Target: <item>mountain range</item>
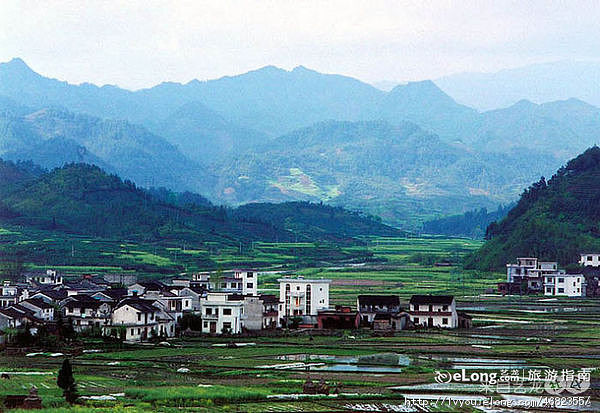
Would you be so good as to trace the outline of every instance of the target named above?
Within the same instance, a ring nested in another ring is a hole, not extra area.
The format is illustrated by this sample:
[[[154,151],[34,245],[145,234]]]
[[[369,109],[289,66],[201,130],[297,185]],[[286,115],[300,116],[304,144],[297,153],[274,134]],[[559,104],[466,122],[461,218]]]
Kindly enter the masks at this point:
[[[417,230],[423,220],[513,201],[528,183],[557,169],[564,161],[595,142],[600,125],[599,109],[575,98],[538,105],[524,100],[508,108],[482,112],[458,103],[431,81],[412,82],[385,92],[353,78],[319,73],[301,66],[289,71],[270,66],[241,75],[184,84],[166,82],[149,89],[130,91],[113,86],[75,85],[38,75],[19,58],[0,65],[0,156],[10,160],[33,160],[48,169],[69,162],[90,162],[143,186],[165,186],[178,191],[197,192],[218,203],[276,202],[297,200],[322,201],[382,216],[387,223]]]

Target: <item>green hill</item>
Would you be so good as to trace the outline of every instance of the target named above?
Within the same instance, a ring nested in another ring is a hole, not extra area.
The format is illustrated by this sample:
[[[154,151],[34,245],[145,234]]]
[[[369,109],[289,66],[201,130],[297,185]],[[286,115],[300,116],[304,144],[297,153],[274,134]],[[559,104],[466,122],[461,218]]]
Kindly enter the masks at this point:
[[[109,175],[98,167],[85,164],[69,164],[46,173],[38,172],[13,163],[0,161],[0,176],[5,184],[0,192],[0,222],[9,224],[84,235],[144,240],[214,241],[232,245],[240,241],[263,240],[340,240],[359,235],[400,235],[399,231],[382,224],[375,219],[338,208],[334,209],[323,205],[305,203],[301,205],[285,204],[271,205],[267,207],[251,206],[238,210],[215,206],[200,196],[188,193],[178,194],[163,190],[142,190],[129,181],[124,181],[115,175]]]
[[[489,240],[480,250],[468,257],[466,266],[482,269],[499,269],[519,256],[534,256],[546,260],[558,260],[560,264],[566,265],[577,261],[579,253],[583,251],[600,251],[600,148],[594,146],[570,161],[555,174],[548,182],[543,178],[525,191],[516,205],[500,223],[493,223],[488,227],[486,236]]]

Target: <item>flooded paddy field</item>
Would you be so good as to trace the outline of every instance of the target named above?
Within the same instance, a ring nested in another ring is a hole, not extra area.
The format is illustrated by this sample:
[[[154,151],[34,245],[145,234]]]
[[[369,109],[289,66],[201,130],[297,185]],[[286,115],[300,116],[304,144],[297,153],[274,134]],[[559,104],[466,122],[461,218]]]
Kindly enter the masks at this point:
[[[591,369],[591,386],[585,393],[593,403],[598,403],[600,356],[599,322],[593,320],[573,322],[555,314],[552,319],[537,318],[526,324],[512,323],[513,315],[508,315],[509,321],[483,322],[471,329],[449,331],[435,330],[404,331],[388,336],[376,336],[371,330],[340,331],[333,335],[321,336],[314,332],[293,332],[279,337],[227,338],[209,337],[171,341],[171,346],[108,345],[100,342],[87,345],[96,350],[73,357],[74,372],[85,409],[94,411],[101,407],[123,408],[127,411],[246,411],[251,412],[274,411],[340,412],[379,408],[372,411],[494,411],[461,406],[410,410],[405,400],[413,398],[437,400],[450,397],[472,400],[488,396],[498,399],[517,398],[528,394],[491,392],[487,395],[478,383],[437,383],[436,371],[478,373],[517,370],[521,375],[537,369]],[[60,412],[62,400],[56,386],[56,375],[62,359],[43,354],[32,357],[3,357],[0,361],[0,370],[13,374],[0,388],[7,394],[22,392],[35,384],[46,406]],[[307,379],[324,382],[339,393],[326,396],[303,396],[303,385]],[[517,409],[505,409],[499,411],[525,411]],[[236,342],[244,345],[232,346]]]

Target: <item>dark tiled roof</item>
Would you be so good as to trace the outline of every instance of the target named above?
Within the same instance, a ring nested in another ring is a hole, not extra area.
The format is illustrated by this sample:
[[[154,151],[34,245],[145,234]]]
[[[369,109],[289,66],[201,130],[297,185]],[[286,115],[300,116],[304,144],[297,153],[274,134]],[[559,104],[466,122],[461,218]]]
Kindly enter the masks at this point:
[[[69,297],[70,300],[65,306],[69,308],[91,308],[96,309],[101,306],[103,302],[92,297],[88,295],[81,294],[79,295],[74,295]]]
[[[108,296],[114,300],[117,300],[127,295],[127,289],[125,288],[113,288],[105,290],[100,292]]]
[[[0,309],[0,313],[9,318],[16,319],[22,318],[26,314],[12,307],[7,307],[9,308]]]
[[[52,306],[41,299],[39,298],[31,298],[23,301],[26,302],[41,309],[48,309],[53,308]]]
[[[119,302],[115,309],[128,305],[138,310],[146,313],[150,313],[159,311],[159,309],[153,305],[153,301],[140,299],[136,298],[129,298],[123,300]]]
[[[260,299],[265,303],[279,303],[279,297],[275,295],[262,294],[261,296],[260,294]]]
[[[454,298],[453,296],[445,295],[413,295],[410,300],[410,304],[418,304],[416,305],[425,304],[432,304],[451,305]]]
[[[52,289],[48,289],[46,290],[41,290],[34,293],[33,295],[38,294],[42,294],[46,296],[54,301],[59,301],[65,299],[67,296],[67,291],[63,289],[57,290]]]
[[[399,306],[400,302],[399,297],[395,295],[359,295],[358,300],[359,306],[365,305],[376,306],[383,306],[381,305],[390,306]]]
[[[167,287],[162,283],[157,281],[156,281],[152,281],[148,282],[139,282],[136,284],[143,286],[146,290],[159,291],[160,291]]]

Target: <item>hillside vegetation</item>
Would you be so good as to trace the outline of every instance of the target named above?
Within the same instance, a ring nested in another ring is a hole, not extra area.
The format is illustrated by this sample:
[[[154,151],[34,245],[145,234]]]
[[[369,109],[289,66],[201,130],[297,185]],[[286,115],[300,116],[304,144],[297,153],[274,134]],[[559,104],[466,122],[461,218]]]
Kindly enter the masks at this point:
[[[228,243],[251,240],[340,240],[359,235],[399,235],[399,231],[382,224],[378,220],[339,208],[307,203],[271,205],[267,207],[252,206],[237,210],[214,206],[200,196],[189,193],[178,194],[162,189],[147,191],[139,188],[130,181],[124,181],[115,175],[109,175],[98,167],[85,164],[69,164],[46,173],[29,164],[15,164],[0,160],[0,179],[5,183],[0,190],[1,222],[44,229],[96,236],[148,240],[174,239],[192,241],[213,240]]]
[[[493,223],[488,227],[486,236],[489,240],[482,248],[467,259],[466,266],[484,269],[499,269],[519,256],[532,256],[547,260],[558,260],[560,264],[565,265],[576,262],[580,252],[600,250],[600,148],[594,146],[566,164],[548,182],[543,178],[524,191],[517,205],[498,223]]]

